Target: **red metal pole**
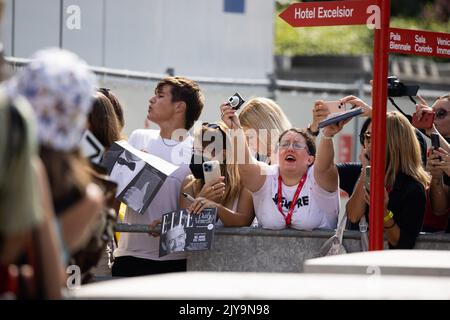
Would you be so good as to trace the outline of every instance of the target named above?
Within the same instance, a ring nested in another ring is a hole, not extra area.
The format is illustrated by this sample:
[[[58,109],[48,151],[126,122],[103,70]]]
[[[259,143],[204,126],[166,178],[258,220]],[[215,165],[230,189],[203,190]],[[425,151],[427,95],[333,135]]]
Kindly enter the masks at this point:
[[[387,86],[388,62],[389,26],[390,16],[390,0],[379,0],[380,11],[381,15],[380,19],[381,25],[381,29],[375,29],[373,74],[372,105],[373,109],[372,128],[371,174],[370,188],[371,192],[370,199],[369,226],[369,251],[383,250],[384,244],[383,220],[384,212],[384,186],[385,168],[386,122]]]

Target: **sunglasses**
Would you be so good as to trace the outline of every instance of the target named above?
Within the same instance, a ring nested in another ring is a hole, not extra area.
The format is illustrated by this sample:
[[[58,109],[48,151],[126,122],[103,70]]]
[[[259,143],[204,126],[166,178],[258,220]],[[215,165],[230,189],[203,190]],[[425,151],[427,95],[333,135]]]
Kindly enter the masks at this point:
[[[366,132],[362,134],[359,135],[361,144],[365,144],[364,143],[366,140],[369,144],[371,141],[371,134],[370,132]]]
[[[108,88],[98,88],[97,90],[101,93],[108,97],[109,95],[110,89]]]
[[[442,119],[446,118],[446,117],[448,113],[448,111],[444,109],[438,109],[436,112],[436,118],[438,119]]]
[[[223,140],[223,147],[226,148],[226,137],[227,135],[218,124],[214,123],[203,122],[202,125],[204,127],[210,129],[219,130],[221,133]]]

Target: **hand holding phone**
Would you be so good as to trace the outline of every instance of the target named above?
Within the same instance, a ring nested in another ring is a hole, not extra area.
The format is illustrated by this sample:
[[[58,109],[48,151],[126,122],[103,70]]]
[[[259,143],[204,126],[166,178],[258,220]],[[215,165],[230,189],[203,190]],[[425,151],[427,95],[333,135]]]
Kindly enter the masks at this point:
[[[207,161],[203,163],[203,169],[205,181],[205,184],[209,184],[218,179],[221,177],[221,174],[219,161],[215,160],[211,160],[213,161]]]
[[[346,104],[338,100],[334,101],[324,101],[324,105],[326,105],[327,106],[330,113],[344,112],[347,111],[347,107]]]
[[[411,122],[414,127],[418,129],[430,129],[432,128],[435,117],[435,112],[431,110],[424,109],[423,111],[422,109],[422,115],[420,119],[419,120],[418,114],[416,111],[413,115],[412,122]]]
[[[434,133],[431,133],[430,138],[431,138],[431,142],[433,149],[437,150],[438,148],[439,150],[440,146],[439,135]]]
[[[431,139],[431,143],[434,150],[438,150],[440,147],[439,135],[434,133],[431,133],[430,137]],[[441,157],[439,155],[438,160],[441,161]]]

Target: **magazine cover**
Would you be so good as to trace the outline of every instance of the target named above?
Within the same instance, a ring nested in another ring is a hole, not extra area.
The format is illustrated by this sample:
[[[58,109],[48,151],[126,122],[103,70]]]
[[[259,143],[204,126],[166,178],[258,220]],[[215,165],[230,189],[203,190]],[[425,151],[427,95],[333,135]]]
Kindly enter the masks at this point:
[[[207,208],[198,214],[189,214],[186,209],[170,212],[163,215],[161,219],[161,230],[160,239],[159,256],[161,257],[173,252],[187,251],[206,250],[210,249],[212,244],[217,213],[217,208]]]
[[[178,168],[178,167],[160,158],[138,150],[134,148],[125,141],[116,141],[105,154],[102,164],[106,169],[112,180],[117,183],[117,187],[116,198],[138,213],[143,214],[150,204],[165,180],[170,174]]]

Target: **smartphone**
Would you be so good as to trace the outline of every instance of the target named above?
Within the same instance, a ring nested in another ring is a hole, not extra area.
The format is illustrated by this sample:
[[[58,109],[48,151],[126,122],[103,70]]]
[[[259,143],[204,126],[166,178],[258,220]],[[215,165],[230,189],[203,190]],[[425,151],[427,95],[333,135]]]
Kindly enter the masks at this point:
[[[324,101],[324,104],[327,106],[330,113],[344,112],[347,111],[347,107],[345,103],[343,103],[340,101]]]
[[[431,139],[431,143],[434,150],[436,150],[440,148],[439,134],[431,133],[430,137]],[[439,156],[438,159],[440,161],[443,159]]]
[[[366,166],[365,169],[365,187],[368,192],[370,192],[370,174],[371,166]]]
[[[431,110],[423,110],[422,116],[419,121],[416,111],[413,115],[412,122],[411,122],[414,127],[418,129],[428,129],[432,128],[435,117],[435,112]]]
[[[203,163],[203,169],[205,181],[206,185],[207,184],[211,182],[220,178],[221,174],[219,161],[215,160],[211,160],[213,161],[207,161]]]
[[[431,143],[434,150],[435,148],[435,150],[440,148],[440,146],[439,135],[434,133],[431,133],[430,137],[431,139]]]

